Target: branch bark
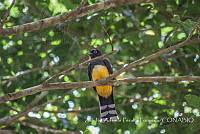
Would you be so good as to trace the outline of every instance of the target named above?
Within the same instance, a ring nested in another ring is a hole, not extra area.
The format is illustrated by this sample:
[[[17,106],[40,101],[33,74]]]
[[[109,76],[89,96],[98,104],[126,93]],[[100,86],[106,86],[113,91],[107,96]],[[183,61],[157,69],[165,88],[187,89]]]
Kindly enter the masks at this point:
[[[8,79],[9,80],[3,81],[4,82],[0,83],[0,87],[2,85],[6,85],[11,82],[18,79],[19,78],[27,74],[32,73],[37,71],[48,70],[58,70],[67,68],[69,66],[54,66],[56,67],[52,66],[48,66],[46,67],[40,67],[27,70],[19,72],[18,71],[18,75],[14,76],[13,77]]]
[[[67,70],[53,76],[46,81],[47,84],[43,84],[28,88],[21,91],[12,93],[8,93],[7,95],[0,97],[0,104],[5,102],[9,100],[13,100],[26,96],[35,94],[39,92],[44,91],[58,89],[80,88],[87,88],[96,86],[101,85],[105,85],[105,84],[109,85],[129,83],[137,82],[152,82],[156,81],[161,82],[175,82],[184,80],[193,81],[199,81],[199,77],[197,76],[190,76],[170,77],[141,77],[130,79],[117,80],[113,81],[112,79],[124,72],[128,71],[130,69],[142,64],[142,63],[146,63],[149,62],[149,61],[169,52],[180,48],[189,44],[194,43],[200,42],[200,40],[199,39],[193,40],[189,40],[189,38],[188,37],[185,41],[178,44],[162,50],[158,51],[158,52],[146,57],[133,62],[126,66],[122,68],[118,71],[116,72],[112,75],[103,80],[90,82],[82,82],[62,83],[54,83],[48,84],[49,81],[56,78],[61,75],[67,74],[73,70],[75,70],[81,68],[82,66],[87,64],[91,62],[104,57],[112,53],[114,53],[118,51],[113,51],[109,53],[93,59],[89,60],[77,65],[73,66]]]
[[[4,29],[0,29],[0,37],[5,36],[11,35],[18,34],[26,32],[29,32],[41,29],[58,24],[64,22],[73,20],[95,12],[97,12],[101,10],[107,9],[119,6],[135,4],[151,2],[156,2],[165,1],[163,0],[109,0],[105,1],[97,3],[87,6],[80,8],[82,9],[77,8],[67,13],[62,14],[55,16],[43,19],[38,21],[15,26],[6,28]]]
[[[69,91],[62,96],[48,101],[36,107],[30,108],[28,105],[25,109],[25,110],[22,111],[15,115],[11,116],[6,116],[2,118],[0,118],[0,125],[7,125],[12,123],[16,123],[14,122],[19,118],[27,115],[27,113],[32,112],[38,111],[40,110],[48,104],[54,103],[65,97],[66,95],[71,93],[71,90]],[[35,97],[37,98],[35,99],[34,100],[31,104],[35,103],[35,102],[39,100],[37,99],[42,97],[41,96],[43,96],[44,94],[43,92],[43,95],[41,94],[40,97]]]
[[[77,64],[62,72],[58,74],[54,75],[45,81],[43,84],[45,86],[52,80],[57,78],[62,75],[66,75],[70,73],[71,71],[79,69],[91,62],[95,61],[99,59],[101,59],[107,56],[118,52],[119,51],[113,50],[115,51],[112,51],[106,54],[104,54],[100,56],[93,59],[91,59],[79,64]]]
[[[0,134],[19,134],[19,133],[12,130],[2,129],[1,131],[0,129]]]
[[[39,95],[36,96],[35,99],[34,99],[26,106],[25,111],[29,109],[39,102],[41,100],[47,95],[48,95],[48,91],[44,91],[46,92],[43,92]]]
[[[140,77],[127,79],[115,80],[106,80],[92,81],[78,82],[74,82],[66,83],[68,82],[50,83],[48,85],[44,87],[43,85],[39,85],[25,89],[24,89],[21,91],[16,92],[12,93],[8,93],[7,95],[0,97],[0,104],[10,100],[14,100],[22,97],[35,94],[39,92],[52,90],[59,89],[67,89],[76,88],[74,89],[81,88],[89,88],[102,85],[121,85],[131,83],[151,82],[171,82],[190,81],[196,81],[200,82],[200,77],[198,76],[181,76],[177,77],[167,76],[159,76],[157,77]]]
[[[10,11],[14,5],[14,4],[16,0],[13,0],[10,6],[7,10],[6,13],[3,18],[0,25],[0,31],[1,29],[6,22],[10,14]]]
[[[95,111],[99,109],[99,107],[86,108],[78,110],[74,110],[62,111],[56,111],[42,110],[43,107],[48,104],[57,102],[57,100],[59,100],[63,98],[66,94],[60,98],[57,98],[53,100],[50,100],[50,101],[38,106],[38,107],[33,108],[28,110],[25,114],[25,112],[22,112],[18,114],[13,116],[8,116],[5,120],[5,117],[0,119],[0,125],[10,125],[11,123],[15,123],[15,121],[21,117],[26,116],[27,113],[30,112],[40,111],[44,112],[57,113],[67,113],[72,112],[76,113],[89,112]],[[134,104],[138,102],[150,103],[151,104],[159,105],[163,107],[168,108],[176,109],[176,107],[171,106],[167,105],[163,105],[156,103],[152,101],[147,101],[149,100],[145,101],[142,97],[141,99],[134,99],[134,100],[127,103],[123,103],[115,105],[118,107],[128,106]],[[129,99],[133,99],[132,97]],[[21,114],[22,113],[24,114]]]
[[[172,51],[180,48],[181,47],[188,45],[192,43],[195,43],[200,42],[200,40],[199,39],[195,40],[189,40],[189,38],[186,39],[186,40],[176,45],[166,48],[155,53],[146,57],[140,59],[133,62],[126,66],[122,68],[121,69],[105,79],[110,80],[116,77],[122,73],[127,71],[140,65],[148,62],[151,60],[161,56],[162,55],[168,53]]]
[[[40,111],[52,113],[80,113],[87,112],[91,112],[95,111],[99,109],[99,107],[91,107],[92,108],[77,109],[79,110],[73,109],[75,110],[67,110],[69,111],[64,110],[60,111],[62,110],[58,111],[60,110],[55,111],[45,110],[40,110]],[[126,103],[116,104],[116,107],[120,107],[127,106],[134,104],[138,102],[142,102],[146,103],[147,102],[147,103],[159,105],[167,108],[171,108],[175,109],[177,108],[172,106],[166,105],[165,105],[153,102],[154,101],[148,101],[149,100],[145,101],[143,98],[139,99],[135,99],[133,97],[130,99],[134,99],[134,100],[130,102]]]
[[[165,62],[169,60],[170,59],[174,59],[182,57],[187,57],[196,55],[200,55],[200,53],[193,53],[189,54],[186,54],[174,55],[167,57],[156,60],[153,60],[149,62],[138,65],[137,66],[137,67],[149,65],[147,64],[155,64],[161,62]]]
[[[51,128],[46,127],[42,127],[34,124],[23,121],[19,121],[16,123],[22,124],[22,125],[30,127],[34,129],[47,132],[54,133],[69,134],[80,134],[80,132],[66,131],[59,130]]]

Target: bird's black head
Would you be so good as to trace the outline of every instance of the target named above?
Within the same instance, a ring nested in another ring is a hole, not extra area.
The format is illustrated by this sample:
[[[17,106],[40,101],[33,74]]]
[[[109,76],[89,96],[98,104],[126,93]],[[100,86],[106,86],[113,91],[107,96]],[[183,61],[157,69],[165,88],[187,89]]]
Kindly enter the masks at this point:
[[[92,49],[91,51],[87,53],[91,58],[95,58],[101,55],[101,52],[100,51],[96,49]]]

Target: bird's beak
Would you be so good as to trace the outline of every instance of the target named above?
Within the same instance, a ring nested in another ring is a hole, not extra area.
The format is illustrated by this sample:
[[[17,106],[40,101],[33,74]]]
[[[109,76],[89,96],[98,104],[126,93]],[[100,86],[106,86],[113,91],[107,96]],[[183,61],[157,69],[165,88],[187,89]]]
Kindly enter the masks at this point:
[[[93,53],[89,52],[86,54],[90,56],[90,55]]]

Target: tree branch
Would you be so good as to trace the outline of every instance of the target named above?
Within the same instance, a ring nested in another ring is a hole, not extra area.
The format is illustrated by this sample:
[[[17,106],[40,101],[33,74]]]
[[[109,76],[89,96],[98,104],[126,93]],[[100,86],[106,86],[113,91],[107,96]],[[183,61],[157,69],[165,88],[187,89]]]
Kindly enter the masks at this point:
[[[134,68],[139,65],[146,63],[147,63],[151,60],[161,56],[162,55],[170,52],[174,50],[179,49],[179,48],[187,45],[191,43],[200,42],[200,40],[199,39],[195,40],[190,40],[194,31],[197,29],[200,22],[200,18],[199,18],[196,24],[193,28],[189,35],[185,40],[185,41],[182,42],[176,45],[163,49],[149,56],[145,57],[133,62],[126,66],[122,68],[121,69],[105,79],[110,80],[111,80],[116,77],[122,73],[127,71],[132,68]]]
[[[185,41],[178,44],[165,49],[159,51],[147,57],[139,59],[139,60],[133,62],[126,66],[122,68],[121,69],[105,79],[99,81],[87,82],[81,82],[61,83],[53,83],[48,85],[49,81],[58,77],[61,75],[63,75],[67,74],[73,70],[75,70],[81,68],[82,66],[87,64],[91,62],[104,57],[112,53],[116,53],[117,51],[116,50],[109,53],[93,59],[89,60],[86,61],[80,64],[73,66],[67,70],[53,76],[46,81],[47,84],[43,84],[28,88],[21,91],[12,93],[8,93],[7,95],[0,97],[0,104],[5,102],[9,100],[13,100],[26,96],[35,94],[39,92],[44,91],[56,89],[60,89],[79,88],[85,88],[108,84],[112,85],[122,83],[140,82],[152,82],[156,81],[165,82],[170,82],[169,79],[172,82],[175,82],[183,80],[194,81],[199,81],[199,77],[192,76],[172,77],[140,77],[131,79],[127,79],[119,80],[112,81],[111,78],[114,78],[119,75],[123,72],[128,71],[128,70],[144,63],[160,56],[171,51],[187,45],[191,43],[195,43],[200,41],[199,39],[195,40],[187,40],[189,39],[188,37]]]
[[[200,55],[200,53],[192,53],[190,54],[184,54],[174,55],[159,59],[150,61],[150,62],[145,63],[138,65],[137,66],[137,67],[149,65],[147,64],[153,64],[161,62],[165,62],[169,59],[174,59],[187,56],[187,57],[195,55]]]
[[[7,79],[3,78],[8,76],[2,76],[3,81],[4,79],[6,80],[4,81],[1,83],[0,82],[0,86],[6,85],[11,82],[16,80],[21,77],[23,77],[23,76],[28,74],[31,73],[39,71],[48,70],[59,70],[67,68],[69,68],[69,66],[65,66],[64,65],[60,66],[51,66],[41,67],[33,68],[28,70],[17,72],[17,75],[12,77],[8,79]],[[109,42],[107,43],[105,43],[97,47],[97,49],[102,48],[102,47],[107,45],[111,43]],[[120,37],[118,37],[112,40],[112,43],[121,39],[123,38]],[[85,57],[88,55],[82,55]]]
[[[38,126],[34,124],[23,121],[18,121],[16,122],[25,126],[27,126],[33,128],[37,130],[39,130],[47,132],[55,133],[68,134],[81,134],[78,132],[68,131],[64,131],[51,128]]]
[[[19,133],[12,130],[5,129],[1,129],[0,132],[0,134],[19,134]]]
[[[56,67],[52,66],[42,67],[35,68],[28,70],[19,72],[19,75],[14,76],[11,78],[7,79],[7,80],[2,82],[1,84],[0,82],[0,85],[4,85],[10,82],[18,79],[18,78],[28,74],[31,73],[38,71],[47,70],[58,70],[63,69],[68,67],[66,66],[62,65],[64,66],[54,66]],[[143,66],[148,64],[152,64],[160,62],[165,61],[171,58],[178,58],[182,57],[187,56],[187,57],[195,55],[200,55],[200,53],[192,53],[190,54],[184,54],[174,55],[167,57],[156,60],[140,65],[139,65],[136,67]],[[103,45],[111,44],[108,42],[104,44]]]
[[[20,111],[16,109],[17,108],[9,105],[10,104],[4,103],[4,106],[11,110],[12,110],[18,113]]]
[[[63,110],[52,111],[48,110],[40,110],[40,111],[52,113],[72,113],[70,112],[77,113],[90,112],[95,111],[99,109],[99,107],[94,107],[90,108],[79,109],[75,110],[77,109],[71,110],[67,110],[69,111]],[[116,104],[116,107],[120,107],[127,106],[134,104],[138,102],[145,102],[143,103],[147,102],[151,104],[157,104],[155,105],[165,106],[167,108],[176,108],[176,107],[165,105],[153,102],[154,101],[147,101],[149,100],[145,101],[142,97],[142,99],[135,99],[133,97],[130,99],[134,99],[134,100],[130,102],[126,103]]]
[[[32,101],[26,106],[25,111],[29,109],[39,102],[41,100],[47,95],[48,95],[48,91],[44,91],[46,92],[42,92],[39,96],[38,94],[33,101]]]
[[[6,22],[10,14],[10,11],[12,7],[13,7],[16,0],[13,0],[10,6],[7,10],[6,13],[3,18],[0,24],[0,31],[1,29]]]
[[[91,59],[79,64],[77,64],[62,72],[54,75],[45,81],[43,84],[45,86],[52,80],[57,78],[62,75],[66,75],[70,73],[71,71],[79,69],[91,62],[95,61],[99,59],[101,59],[107,56],[118,52],[119,51],[116,50],[112,51],[106,54],[104,54],[100,56],[93,59]]]
[[[82,8],[83,8],[88,1],[89,0],[82,0],[78,8],[77,8],[79,12]]]
[[[6,36],[11,35],[18,34],[26,32],[29,32],[41,29],[58,24],[64,22],[73,20],[95,12],[97,12],[104,9],[107,9],[119,6],[135,4],[151,2],[156,2],[165,1],[163,0],[108,0],[106,1],[105,1],[97,3],[87,6],[80,8],[82,9],[77,8],[67,13],[62,14],[55,16],[43,19],[38,21],[15,26],[6,28],[4,29],[0,29],[0,37],[2,36]],[[81,10],[78,12],[76,11]]]
[[[188,40],[188,37],[185,41],[173,46],[166,48],[155,53],[146,57],[140,59],[133,62],[126,66],[122,68],[118,71],[106,78],[108,80],[110,80],[116,77],[122,73],[127,71],[140,65],[148,62],[151,60],[161,56],[162,55],[168,53],[172,51],[180,48],[181,47],[188,45],[192,43],[195,43],[200,42],[200,40],[199,39],[195,40]]]
[[[65,82],[53,83],[49,83],[49,85],[44,87],[43,85],[39,85],[25,89],[22,90],[17,92],[12,93],[8,93],[7,95],[0,97],[0,104],[10,100],[14,100],[22,97],[35,94],[42,91],[45,91],[59,89],[67,89],[76,88],[74,89],[81,88],[89,88],[102,85],[121,85],[131,83],[151,82],[170,82],[189,81],[196,81],[200,82],[200,77],[198,76],[181,76],[177,77],[167,76],[160,76],[156,77],[140,77],[127,79],[115,80],[109,80],[109,81],[105,79],[105,80],[94,81],[76,82],[69,82],[71,83]]]
[[[30,109],[25,115],[23,111],[23,114],[18,113],[20,114],[13,116],[9,116],[9,118],[7,118],[7,120],[3,118],[4,119],[0,119],[0,125],[3,125],[13,123],[15,122],[15,120],[21,117],[26,115],[29,112],[42,111],[42,112],[59,113],[67,113],[72,112],[76,113],[89,112],[95,111],[99,109],[99,107],[86,108],[82,109],[75,110],[61,111],[57,111],[41,110],[41,108],[42,108],[46,105],[50,103],[54,103],[58,100],[64,97],[65,95],[63,97],[54,99],[55,100],[50,100],[50,101],[31,109]],[[176,109],[176,107],[166,105],[162,105],[154,102],[152,101],[147,101],[149,100],[145,101],[142,97],[141,99],[135,99],[132,101],[126,103],[116,104],[117,108],[118,107],[128,106],[134,104],[138,102],[150,103],[151,104],[159,105],[163,107]],[[133,99],[132,96],[131,99]],[[128,98],[130,98],[129,96]],[[16,117],[17,115],[17,118]]]
[[[36,107],[30,108],[28,105],[25,109],[25,110],[22,111],[15,115],[11,116],[6,116],[2,118],[0,118],[0,125],[10,124],[13,123],[19,118],[27,115],[27,113],[32,112],[38,111],[40,110],[48,104],[54,103],[61,99],[65,97],[66,95],[71,93],[71,90],[69,91],[62,96],[48,101]],[[39,100],[37,99],[42,97],[41,96],[45,95],[44,94],[44,93],[40,95],[40,97],[35,97],[37,98],[33,100]],[[33,101],[32,104],[36,102],[34,101]]]
[[[0,85],[5,85],[19,78],[20,77],[24,76],[24,75],[38,71],[47,70],[58,70],[63,69],[68,67],[66,66],[54,66],[56,67],[52,66],[49,66],[45,67],[40,67],[27,70],[23,71],[17,73],[17,75],[12,77],[12,78],[7,79],[7,80],[2,82],[1,84],[0,82]]]
[[[122,73],[127,71],[132,68],[134,68],[146,62],[146,63],[153,59],[154,59],[161,56],[162,55],[170,52],[174,50],[179,49],[179,48],[187,45],[191,43],[193,43],[200,42],[200,40],[189,40],[189,38],[188,37],[185,41],[178,44],[170,47],[168,48],[166,48],[155,53],[147,57],[139,59],[140,60],[137,60],[122,68],[121,69],[105,79],[110,80],[116,77]],[[107,54],[105,54],[101,56],[84,62],[80,64],[78,64],[74,66],[73,66],[67,70],[58,74],[55,75],[46,80],[43,85],[45,86],[52,80],[62,75],[66,75],[72,71],[81,68],[81,66],[86,65],[91,62],[96,61],[94,60],[100,59],[104,57],[113,53],[117,53],[117,51],[115,50]]]

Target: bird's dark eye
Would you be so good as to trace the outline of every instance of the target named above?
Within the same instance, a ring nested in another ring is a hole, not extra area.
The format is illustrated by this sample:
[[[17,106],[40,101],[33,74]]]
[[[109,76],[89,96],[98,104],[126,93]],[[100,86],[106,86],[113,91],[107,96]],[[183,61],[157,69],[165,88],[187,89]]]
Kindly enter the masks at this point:
[[[94,50],[94,54],[97,54],[99,52],[96,50]]]

